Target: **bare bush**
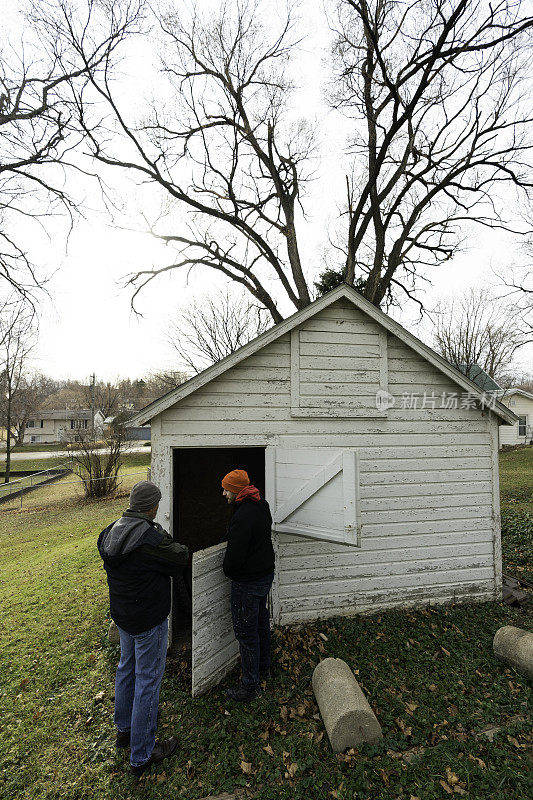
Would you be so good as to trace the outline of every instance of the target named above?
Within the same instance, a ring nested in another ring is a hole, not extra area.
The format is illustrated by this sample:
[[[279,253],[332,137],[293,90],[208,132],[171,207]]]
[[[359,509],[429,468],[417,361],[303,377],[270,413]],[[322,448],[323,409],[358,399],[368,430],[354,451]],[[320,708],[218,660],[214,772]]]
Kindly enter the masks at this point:
[[[78,466],[78,471],[83,483],[86,497],[92,499],[106,497],[112,494],[118,487],[118,474],[123,462],[125,443],[125,429],[115,429],[103,438],[105,443],[103,447],[101,442],[96,442],[82,430],[75,431],[71,438],[71,453],[73,462]]]

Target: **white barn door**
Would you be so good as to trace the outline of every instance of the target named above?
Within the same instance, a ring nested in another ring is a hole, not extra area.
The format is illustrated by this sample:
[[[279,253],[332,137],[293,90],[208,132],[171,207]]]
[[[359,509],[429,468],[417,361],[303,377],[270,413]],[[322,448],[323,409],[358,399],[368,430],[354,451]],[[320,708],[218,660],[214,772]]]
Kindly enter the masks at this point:
[[[239,648],[233,632],[230,599],[231,581],[223,574],[222,565],[226,546],[225,542],[193,554],[192,571],[192,695],[196,697],[219,683],[239,660]]]
[[[360,545],[359,500],[359,470],[358,453],[353,450],[296,448],[266,448],[266,471],[267,499],[270,503],[273,519],[274,531],[355,546]]]

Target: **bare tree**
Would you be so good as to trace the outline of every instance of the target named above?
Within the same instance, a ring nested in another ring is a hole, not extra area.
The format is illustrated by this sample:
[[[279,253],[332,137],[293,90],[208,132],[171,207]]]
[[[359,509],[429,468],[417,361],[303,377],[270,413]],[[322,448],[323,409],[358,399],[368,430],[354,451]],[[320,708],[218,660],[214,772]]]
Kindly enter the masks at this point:
[[[4,478],[4,482],[8,483],[10,478],[12,441],[16,436],[16,419],[14,406],[24,387],[23,379],[29,356],[35,344],[34,315],[25,305],[22,300],[6,302],[0,313],[0,418],[6,429],[7,435],[6,462]]]
[[[90,0],[80,4],[62,0],[37,0],[23,22],[25,30],[21,43],[4,41],[0,53],[0,291],[3,283],[33,303],[33,289],[43,286],[43,275],[38,273],[26,246],[29,235],[22,236],[16,232],[31,222],[45,226],[47,218],[65,213],[71,221],[80,208],[66,184],[65,169],[85,172],[73,156],[82,138],[75,114],[77,107],[72,90],[82,94],[89,74],[111,73],[115,50],[135,25],[140,13],[141,0],[108,3]],[[67,54],[61,29],[55,22],[68,20],[69,28],[78,30],[84,42],[83,54],[70,48]]]
[[[531,189],[531,95],[528,91],[533,19],[518,0],[500,0],[494,5],[475,0],[410,0],[404,4],[385,0],[337,0],[335,67],[331,102],[354,123],[350,151],[353,169],[347,179],[346,228],[340,246],[342,279],[360,290],[377,306],[412,291],[425,269],[450,260],[460,244],[463,226],[473,221],[488,227],[513,228],[503,209],[503,186],[525,194]],[[119,139],[109,135],[109,120],[100,130],[82,114],[94,158],[102,164],[124,170],[162,191],[168,202],[165,213],[151,226],[151,233],[174,250],[167,266],[142,270],[131,277],[134,295],[161,273],[198,267],[216,270],[243,287],[268,310],[275,323],[281,321],[280,294],[298,310],[309,303],[312,295],[300,253],[304,191],[311,175],[315,148],[311,124],[296,120],[290,105],[293,87],[287,72],[297,43],[291,8],[274,37],[271,6],[254,0],[223,3],[219,12],[188,13],[181,3],[171,2],[153,18],[161,31],[158,45],[163,57],[160,98],[139,122],[129,119],[106,75],[89,74],[93,91],[109,105]],[[173,219],[176,209],[187,212],[187,221],[180,231]],[[68,29],[63,33],[81,53],[85,45]],[[266,10],[269,25],[260,24]]]
[[[265,309],[243,298],[223,290],[214,296],[205,296],[188,305],[182,310],[178,319],[172,322],[169,328],[168,340],[185,366],[196,373],[221,360],[265,331],[269,326],[270,322],[266,316]]]
[[[21,377],[20,385],[12,406],[12,431],[18,446],[23,444],[28,422],[35,417],[54,386],[55,382],[41,373],[27,373],[25,370]]]
[[[473,367],[478,366],[491,377],[505,382],[505,376],[511,367],[513,358],[519,349],[531,339],[527,329],[521,328],[519,319],[511,308],[495,298],[486,290],[473,289],[459,300],[440,304],[437,309],[437,321],[435,333],[435,349],[453,365],[470,375]]]
[[[146,377],[146,390],[145,392],[146,404],[172,390],[184,382],[190,377],[188,373],[181,370],[162,370],[149,373]]]
[[[78,467],[78,471],[83,483],[86,498],[98,498],[105,497],[113,493],[118,486],[119,481],[118,474],[123,461],[125,442],[125,428],[115,425],[112,430],[104,436],[104,447],[100,442],[96,443],[90,433],[81,429],[73,431],[69,441],[72,459]]]
[[[410,0],[406,4],[384,0],[338,0],[336,25],[334,105],[353,119],[353,174],[347,180],[345,280],[352,284],[359,273],[365,276],[364,296],[379,306],[388,294],[399,290],[410,295],[424,267],[432,267],[451,259],[460,244],[462,224],[472,221],[490,228],[513,229],[507,212],[510,197],[503,194],[502,187],[511,187],[525,199],[532,186],[531,155],[533,143],[530,132],[533,115],[530,84],[533,18],[520,0],[500,0],[491,4],[476,0]]]
[[[94,91],[111,107],[119,140],[87,123],[84,130],[97,162],[132,171],[145,183],[156,184],[169,200],[168,218],[178,206],[190,213],[184,230],[176,231],[163,215],[151,233],[174,249],[176,258],[166,268],[138,272],[131,281],[138,291],[162,272],[199,266],[214,269],[246,289],[267,309],[276,323],[283,319],[274,294],[268,287],[273,277],[297,309],[311,302],[300,254],[297,230],[298,207],[310,173],[309,162],[313,148],[312,127],[299,120],[290,121],[289,102],[293,88],[286,71],[295,43],[291,10],[273,35],[274,20],[269,16],[270,31],[260,20],[266,16],[259,0],[239,0],[223,3],[218,12],[194,10],[189,16],[183,4],[175,4],[157,17],[163,61],[160,76],[161,100],[148,110],[143,124],[128,121],[108,81],[91,72]],[[76,39],[73,46],[83,50],[83,43]]]
[[[522,319],[522,324],[528,328],[533,336],[533,239],[530,239],[523,248],[525,257],[521,264],[512,264],[504,270],[494,271],[500,282],[502,296],[509,299],[514,305],[517,316]],[[533,217],[529,217],[530,223],[533,227]]]

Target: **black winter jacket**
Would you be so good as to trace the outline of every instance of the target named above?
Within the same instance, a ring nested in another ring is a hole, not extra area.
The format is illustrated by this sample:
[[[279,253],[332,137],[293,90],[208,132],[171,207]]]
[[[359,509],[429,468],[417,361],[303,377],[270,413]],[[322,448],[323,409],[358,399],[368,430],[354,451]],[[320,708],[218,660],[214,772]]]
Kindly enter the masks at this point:
[[[274,571],[275,559],[271,537],[272,519],[268,503],[264,500],[254,501],[248,497],[239,502],[235,503],[233,515],[230,520],[227,535],[228,540],[223,565],[224,574],[233,580],[246,582],[265,576]]]
[[[171,576],[177,576],[188,562],[188,548],[173,541],[160,525],[142,513],[126,511],[122,517],[103,530],[98,539],[98,549],[106,570],[110,596],[111,616],[118,626],[131,634],[136,634],[152,628],[164,621],[170,612],[171,596]]]

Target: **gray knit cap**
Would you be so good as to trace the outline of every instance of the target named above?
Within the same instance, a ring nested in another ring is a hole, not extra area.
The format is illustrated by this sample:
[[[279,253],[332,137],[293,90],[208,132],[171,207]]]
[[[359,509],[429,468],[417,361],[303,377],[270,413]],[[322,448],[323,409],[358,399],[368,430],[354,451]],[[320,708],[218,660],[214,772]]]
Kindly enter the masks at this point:
[[[135,484],[131,490],[129,501],[129,509],[132,511],[145,512],[155,507],[159,502],[162,496],[161,492],[157,486],[151,482],[144,480]]]

